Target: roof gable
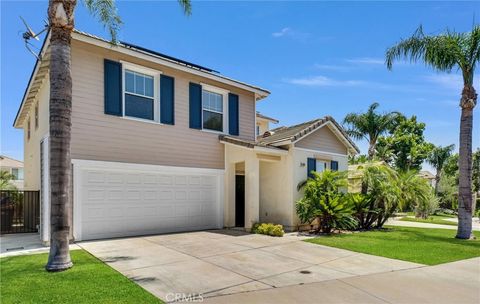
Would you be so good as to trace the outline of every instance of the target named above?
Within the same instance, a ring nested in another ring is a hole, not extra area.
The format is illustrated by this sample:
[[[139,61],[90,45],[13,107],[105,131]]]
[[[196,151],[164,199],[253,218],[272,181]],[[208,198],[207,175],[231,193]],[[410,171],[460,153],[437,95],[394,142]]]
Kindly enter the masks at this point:
[[[264,144],[273,145],[282,145],[296,142],[305,137],[311,134],[316,130],[325,126],[328,124],[330,128],[333,132],[347,148],[350,152],[359,153],[359,149],[346,133],[344,129],[330,116],[326,116],[323,118],[314,120],[288,127],[279,127],[270,131],[271,135],[269,136],[260,138],[259,141]]]

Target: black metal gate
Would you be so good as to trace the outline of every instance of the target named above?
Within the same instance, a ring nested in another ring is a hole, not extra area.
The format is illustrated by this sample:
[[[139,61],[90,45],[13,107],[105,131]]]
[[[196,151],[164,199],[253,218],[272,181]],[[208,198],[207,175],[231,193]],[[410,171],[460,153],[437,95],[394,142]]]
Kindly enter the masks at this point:
[[[39,210],[40,208],[39,191],[28,191],[6,190],[0,190],[0,210],[1,216],[0,223],[1,227],[0,234],[21,233],[38,232],[40,221],[40,214]]]

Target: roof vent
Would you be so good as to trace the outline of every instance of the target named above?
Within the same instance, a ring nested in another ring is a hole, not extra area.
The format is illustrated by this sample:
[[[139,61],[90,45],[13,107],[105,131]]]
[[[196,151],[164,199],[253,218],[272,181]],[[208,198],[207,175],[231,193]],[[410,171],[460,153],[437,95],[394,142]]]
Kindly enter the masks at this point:
[[[270,131],[266,131],[262,136],[262,138],[266,138],[274,134],[274,132]]]

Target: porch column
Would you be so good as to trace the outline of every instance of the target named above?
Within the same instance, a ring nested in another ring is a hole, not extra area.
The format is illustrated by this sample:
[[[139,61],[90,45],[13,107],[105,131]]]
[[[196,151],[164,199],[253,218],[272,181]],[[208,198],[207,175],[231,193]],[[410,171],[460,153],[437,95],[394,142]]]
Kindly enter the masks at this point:
[[[224,180],[225,178],[225,189],[224,194],[225,192],[224,213],[224,227],[235,227],[235,163],[231,162],[226,162]]]
[[[260,196],[259,187],[259,158],[254,157],[248,158],[245,162],[245,229],[250,230],[253,224],[259,221],[259,194]]]

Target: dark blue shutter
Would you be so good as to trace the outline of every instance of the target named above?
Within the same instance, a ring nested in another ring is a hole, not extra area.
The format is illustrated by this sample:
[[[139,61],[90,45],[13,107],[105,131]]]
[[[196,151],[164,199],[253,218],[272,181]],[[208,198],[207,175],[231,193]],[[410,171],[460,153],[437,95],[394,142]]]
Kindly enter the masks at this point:
[[[338,171],[338,161],[331,161],[331,171]]]
[[[316,171],[316,159],[314,158],[308,158],[307,161],[307,176],[310,178],[314,178],[314,174],[313,176],[312,171]]]
[[[161,75],[160,78],[160,122],[166,124],[174,125],[174,78],[166,75]]]
[[[229,93],[228,96],[228,106],[229,116],[228,114],[229,122],[229,134],[232,135],[239,135],[239,96],[235,94]]]
[[[189,124],[190,128],[197,129],[202,129],[202,89],[201,85],[194,83],[190,83],[189,86]]]
[[[113,115],[122,116],[122,67],[121,63],[105,59],[104,62],[104,110],[105,114]]]

